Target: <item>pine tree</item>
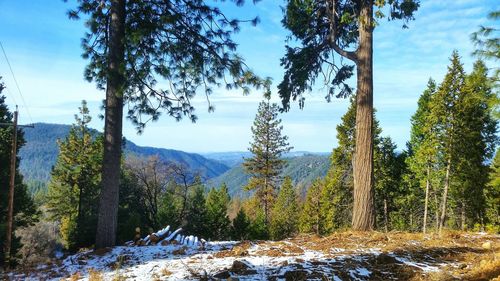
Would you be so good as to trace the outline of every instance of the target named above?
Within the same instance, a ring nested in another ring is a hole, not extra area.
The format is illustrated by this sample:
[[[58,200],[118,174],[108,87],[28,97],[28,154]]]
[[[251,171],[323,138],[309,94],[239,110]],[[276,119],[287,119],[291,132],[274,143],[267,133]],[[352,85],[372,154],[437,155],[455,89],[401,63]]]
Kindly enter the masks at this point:
[[[320,229],[320,225],[321,199],[321,191],[323,188],[324,182],[320,179],[316,179],[311,185],[307,191],[306,199],[302,208],[299,220],[299,231],[302,233],[312,233],[319,234]]]
[[[75,115],[76,122],[72,127],[69,134],[64,141],[59,142],[59,155],[51,173],[51,177],[48,188],[48,197],[47,206],[52,218],[61,222],[61,234],[67,248],[71,250],[75,250],[81,247],[87,247],[94,244],[97,218],[97,207],[95,203],[99,193],[100,174],[102,159],[102,137],[94,137],[87,126],[91,119],[86,103],[84,100],[80,109],[80,116]]]
[[[227,187],[224,183],[219,189],[213,188],[208,193],[206,200],[207,217],[208,231],[208,238],[215,240],[224,240],[229,238],[230,225],[231,223],[228,216],[228,207],[230,200],[230,196],[229,196]]]
[[[479,30],[471,34],[471,38],[477,49],[472,53],[480,58],[489,59],[496,62],[500,59],[500,28],[494,26],[490,27],[484,26],[480,26]],[[494,68],[493,78],[496,83],[496,86],[499,87],[498,83],[500,83],[500,68],[498,66]],[[500,20],[500,10],[489,12],[488,17],[491,20]],[[498,97],[495,104],[489,104],[495,108],[495,112],[497,119],[499,116],[498,105]]]
[[[236,216],[232,222],[231,235],[232,239],[241,240],[245,240],[249,238],[250,233],[250,222],[243,208],[242,209],[241,207]]]
[[[281,187],[275,203],[272,210],[270,229],[271,238],[275,240],[279,240],[290,237],[297,233],[299,210],[297,200],[297,196],[290,177],[286,177]]]
[[[484,175],[488,173],[489,168],[485,163],[489,161],[493,155],[498,138],[496,135],[497,129],[497,122],[493,117],[493,109],[490,102],[496,95],[493,94],[491,81],[488,76],[488,70],[482,61],[477,61],[474,65],[472,73],[466,77],[464,95],[457,100],[457,105],[460,118],[457,123],[457,133],[459,141],[457,144],[457,151],[459,155],[456,166],[456,177],[458,188],[455,189],[455,196],[458,200],[458,206],[456,213],[460,213],[460,226],[463,231],[468,227],[473,226],[474,222],[480,222],[484,220],[485,204],[484,190],[488,180]]]
[[[258,111],[251,129],[253,134],[253,141],[249,150],[254,155],[250,158],[246,158],[243,164],[245,170],[251,177],[248,183],[245,187],[246,190],[255,190],[255,195],[259,199],[264,212],[264,222],[267,227],[276,191],[280,180],[279,175],[285,162],[281,157],[283,153],[290,151],[291,148],[287,142],[288,137],[282,135],[281,119],[278,119],[278,106],[270,103],[269,99],[266,101],[262,101],[259,105]]]
[[[128,116],[139,131],[143,130],[147,122],[158,119],[162,110],[179,121],[185,115],[195,122],[194,108],[191,102],[201,84],[207,97],[213,92],[212,87],[222,85],[228,88],[242,87],[245,94],[249,92],[249,85],[262,85],[261,81],[252,74],[235,51],[237,46],[230,37],[239,30],[240,20],[227,18],[219,9],[199,0],[190,1],[82,0],[78,0],[76,7],[68,13],[70,18],[77,19],[83,15],[87,29],[82,41],[83,57],[90,60],[83,74],[88,81],[94,81],[99,89],[106,89],[103,168],[102,173],[102,192],[99,203],[99,215],[96,248],[115,245],[119,196],[120,162],[122,155],[122,138],[123,106],[125,102],[129,105]],[[240,5],[245,1],[233,0],[236,4]],[[256,24],[258,20],[254,19],[251,23]],[[209,111],[214,108],[209,104]]]
[[[346,81],[354,74],[354,65],[346,64],[344,58],[350,60],[357,68],[356,118],[358,126],[356,133],[356,152],[353,159],[354,165],[353,175],[355,179],[352,223],[354,230],[372,230],[375,226],[373,159],[374,139],[373,118],[373,32],[377,25],[377,20],[385,17],[384,8],[389,10],[387,18],[391,20],[400,19],[407,21],[413,19],[414,12],[419,8],[419,1],[414,0],[370,1],[355,1],[321,0],[302,1],[288,0],[284,9],[283,25],[292,32],[291,46],[286,46],[286,54],[281,63],[285,68],[284,78],[278,87],[285,111],[289,108],[290,100],[298,99],[301,107],[304,103],[303,93],[311,90],[315,81],[322,72],[325,79],[324,84],[331,86],[326,96],[329,101],[332,96],[345,97],[353,93]],[[336,96],[334,88],[341,88]]]
[[[487,187],[485,191],[487,229],[496,233],[500,233],[500,150],[498,150],[493,161],[491,165],[489,176],[489,181]]]
[[[437,156],[443,168],[442,193],[442,197],[440,205],[440,213],[438,223],[440,233],[444,226],[447,216],[450,187],[456,167],[456,161],[458,157],[457,143],[460,141],[457,134],[458,130],[458,121],[460,117],[458,110],[457,102],[464,94],[465,73],[458,54],[455,50],[450,60],[451,64],[448,68],[448,72],[443,81],[439,86],[430,103],[431,111],[428,120],[430,124],[435,124],[436,134]]]
[[[14,198],[12,243],[10,253],[10,262],[14,265],[17,253],[21,246],[20,239],[16,235],[16,229],[36,222],[38,212],[34,203],[28,192],[27,187],[23,182],[23,178],[18,169],[20,159],[17,157],[16,166],[14,193]],[[7,224],[8,188],[10,180],[10,160],[12,149],[12,142],[13,130],[12,126],[0,126],[0,218],[0,251],[0,266],[4,266],[5,260],[4,244],[7,228]],[[13,124],[13,115],[9,110],[5,102],[5,96],[1,95],[2,91],[6,88],[0,81],[0,122],[4,124]],[[18,129],[17,144],[17,152],[24,144],[23,131]]]
[[[207,212],[205,195],[204,190],[204,185],[198,184],[193,188],[188,200],[186,218],[186,223],[183,228],[185,232],[196,236],[203,237],[207,236]]]
[[[439,171],[444,175],[442,181],[443,188],[439,221],[439,231],[443,228],[448,217],[448,225],[454,227],[467,228],[467,221],[477,221],[484,216],[484,198],[483,191],[486,181],[482,176],[488,169],[482,164],[491,157],[496,139],[496,123],[492,117],[492,110],[489,106],[489,101],[492,97],[491,88],[487,74],[486,68],[482,62],[476,62],[472,75],[466,76],[458,54],[455,50],[452,55],[448,72],[431,100],[431,110],[428,120],[429,124],[435,124],[435,133]]]
[[[409,171],[412,175],[406,174],[406,185],[413,186],[421,188],[425,190],[423,218],[422,227],[422,231],[426,233],[429,215],[430,199],[431,193],[438,191],[432,189],[437,187],[438,181],[436,181],[435,166],[439,164],[436,157],[437,153],[436,136],[437,127],[431,120],[429,116],[430,112],[430,103],[436,91],[436,82],[430,78],[426,89],[419,99],[416,113],[412,116],[411,121],[412,125],[409,146],[410,154],[406,161],[409,167]],[[434,206],[433,210],[437,211],[437,206]],[[414,195],[419,194],[419,192],[414,192]],[[439,220],[437,215],[434,220]]]
[[[375,190],[376,194],[375,199],[377,218],[377,225],[382,226],[386,233],[389,231],[390,218],[391,214],[390,213],[395,207],[394,200],[399,196],[399,189],[401,182],[401,173],[400,166],[398,162],[399,158],[396,152],[396,145],[390,137],[382,137],[375,152],[374,160],[375,164]]]

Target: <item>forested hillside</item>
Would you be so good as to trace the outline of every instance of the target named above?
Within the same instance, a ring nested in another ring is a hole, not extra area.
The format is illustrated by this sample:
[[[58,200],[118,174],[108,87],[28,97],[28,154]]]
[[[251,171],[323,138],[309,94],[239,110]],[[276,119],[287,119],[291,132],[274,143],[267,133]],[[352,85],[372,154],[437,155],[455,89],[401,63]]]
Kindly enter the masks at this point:
[[[63,139],[68,135],[71,125],[36,123],[34,128],[25,128],[24,131],[26,143],[20,151],[20,169],[26,180],[32,186],[39,186],[48,181],[50,177],[50,172],[55,162],[59,152],[57,144],[57,139]],[[208,159],[198,154],[191,153],[175,150],[159,148],[138,146],[131,141],[127,141],[125,145],[125,153],[141,156],[145,156],[158,155],[161,160],[168,161],[174,161],[184,164],[193,170],[199,171],[203,178],[212,178],[218,176],[227,171],[229,167],[214,160]],[[97,130],[92,131],[97,134]]]
[[[309,154],[301,156],[286,158],[286,163],[280,177],[290,176],[294,185],[301,191],[304,196],[306,189],[316,178],[325,176],[329,167],[329,157],[326,155],[318,155]],[[221,175],[211,180],[209,185],[219,186],[223,183],[227,184],[230,196],[239,196],[246,197],[243,187],[248,183],[249,175],[245,173],[242,165],[241,164],[232,168]]]

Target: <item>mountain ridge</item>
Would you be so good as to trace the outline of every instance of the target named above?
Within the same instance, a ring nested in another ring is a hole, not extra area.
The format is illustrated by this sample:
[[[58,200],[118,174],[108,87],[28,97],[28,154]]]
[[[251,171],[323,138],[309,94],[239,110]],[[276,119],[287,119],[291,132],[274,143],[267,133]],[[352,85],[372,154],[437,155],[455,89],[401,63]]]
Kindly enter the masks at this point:
[[[57,139],[64,139],[70,131],[71,125],[48,123],[35,123],[33,128],[23,128],[25,144],[19,151],[20,160],[20,170],[27,181],[32,181],[47,182],[50,178],[50,172],[56,161],[59,151],[57,143]],[[215,160],[206,158],[201,155],[194,153],[190,153],[178,150],[135,145],[132,141],[126,140],[124,151],[125,154],[135,154],[141,156],[148,156],[157,155],[164,161],[172,161],[184,164],[194,171],[199,171],[201,175],[207,178],[213,178],[229,170],[229,167]],[[91,129],[91,133],[99,134],[99,130]]]

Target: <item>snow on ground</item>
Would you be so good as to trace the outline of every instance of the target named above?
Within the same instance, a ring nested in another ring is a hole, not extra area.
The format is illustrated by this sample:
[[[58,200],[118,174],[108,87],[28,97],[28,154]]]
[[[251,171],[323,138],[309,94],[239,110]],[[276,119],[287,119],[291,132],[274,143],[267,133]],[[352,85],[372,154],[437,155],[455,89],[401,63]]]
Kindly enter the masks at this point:
[[[8,274],[8,280],[59,280],[72,277],[72,280],[89,280],[92,274],[100,274],[103,280],[225,280],[231,277],[235,280],[385,280],[395,279],[402,280],[415,273],[422,275],[443,270],[450,267],[457,268],[460,260],[449,258],[459,254],[463,247],[452,248],[420,247],[421,243],[429,243],[430,239],[419,241],[402,239],[397,244],[394,237],[367,240],[363,237],[345,236],[330,238],[320,238],[308,236],[274,242],[270,241],[244,242],[208,242],[204,245],[190,245],[121,246],[103,251],[86,251],[70,256],[55,264],[38,266],[35,270]],[[452,242],[460,247],[460,239]],[[472,247],[466,251],[476,251]]]

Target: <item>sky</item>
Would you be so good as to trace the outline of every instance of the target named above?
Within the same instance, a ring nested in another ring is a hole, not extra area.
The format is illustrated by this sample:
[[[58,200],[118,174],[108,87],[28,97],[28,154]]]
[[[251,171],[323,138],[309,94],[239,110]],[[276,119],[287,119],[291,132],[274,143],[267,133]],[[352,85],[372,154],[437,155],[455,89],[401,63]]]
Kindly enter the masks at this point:
[[[9,60],[22,94],[21,98],[4,56],[0,52],[0,75],[7,88],[3,93],[10,108],[18,103],[21,124],[40,122],[72,124],[82,100],[87,100],[93,119],[90,126],[101,131],[105,123],[97,117],[104,113],[99,109],[105,94],[83,78],[83,70],[87,62],[81,56],[82,51],[80,41],[85,29],[83,21],[74,21],[67,18],[66,11],[75,5],[76,0],[69,0],[66,4],[61,0],[0,0],[0,39]],[[474,47],[470,41],[470,34],[478,29],[479,25],[491,26],[498,23],[488,21],[487,13],[500,9],[500,3],[495,0],[422,0],[414,21],[409,22],[409,29],[402,29],[402,22],[382,20],[374,33],[374,103],[384,136],[390,136],[401,151],[409,138],[411,117],[416,109],[418,98],[425,88],[430,77],[441,83],[446,72],[452,50],[458,50],[467,72],[471,70],[474,59],[471,55]],[[143,134],[139,135],[129,121],[124,122],[123,134],[128,139],[139,145],[182,150],[192,152],[247,151],[251,137],[251,127],[259,103],[262,99],[262,91],[255,90],[245,97],[241,91],[229,91],[215,88],[210,100],[216,111],[208,114],[208,107],[203,94],[194,99],[198,121],[193,124],[188,119],[178,122],[167,116],[162,116],[159,121],[148,124]],[[242,7],[236,7],[232,2],[225,2],[221,8],[231,17],[244,18],[260,17],[258,26],[244,25],[234,39],[239,44],[238,52],[259,76],[268,76],[273,79],[272,100],[279,103],[276,87],[282,79],[284,71],[279,64],[285,50],[285,40],[290,33],[281,26],[283,0],[263,0],[254,5],[250,0]],[[313,91],[305,94],[306,104],[302,111],[295,102],[290,111],[281,115],[283,131],[296,151],[329,152],[337,145],[336,128],[348,105],[348,99],[334,99],[328,104],[324,98],[326,90],[319,79]]]

